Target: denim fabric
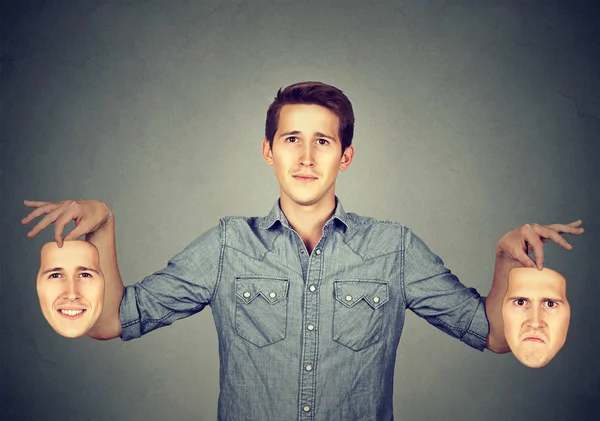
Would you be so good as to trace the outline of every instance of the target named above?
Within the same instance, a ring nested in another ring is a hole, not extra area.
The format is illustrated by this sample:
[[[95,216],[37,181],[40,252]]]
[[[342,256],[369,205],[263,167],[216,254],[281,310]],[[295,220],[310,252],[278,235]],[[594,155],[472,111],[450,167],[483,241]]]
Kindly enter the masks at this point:
[[[393,420],[392,400],[395,359],[407,308],[441,330],[480,351],[484,349],[489,328],[485,313],[485,299],[473,289],[464,287],[417,235],[402,225],[346,213],[338,200],[334,214],[324,226],[322,238],[310,255],[277,203],[267,217],[230,217],[222,219],[219,225],[199,237],[170,260],[167,267],[126,288],[120,309],[123,341],[133,339],[211,306],[219,339],[220,373],[219,420],[345,420]]]

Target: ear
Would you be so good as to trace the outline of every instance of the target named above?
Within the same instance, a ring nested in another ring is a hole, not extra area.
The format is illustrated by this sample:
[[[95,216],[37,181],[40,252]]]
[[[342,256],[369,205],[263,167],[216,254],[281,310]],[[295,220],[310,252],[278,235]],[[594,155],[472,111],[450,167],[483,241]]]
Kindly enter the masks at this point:
[[[353,159],[354,154],[354,150],[353,146],[348,146],[342,155],[341,161],[340,163],[339,170],[344,171],[348,168],[351,163]]]
[[[264,159],[267,163],[269,165],[273,165],[273,161],[272,152],[268,139],[264,138],[262,144],[262,154]]]

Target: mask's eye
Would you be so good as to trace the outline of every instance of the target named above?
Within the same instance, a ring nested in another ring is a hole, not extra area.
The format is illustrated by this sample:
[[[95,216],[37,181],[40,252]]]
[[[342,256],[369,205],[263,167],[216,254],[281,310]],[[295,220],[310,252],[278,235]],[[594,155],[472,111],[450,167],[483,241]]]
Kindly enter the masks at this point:
[[[329,142],[327,139],[320,138],[322,139],[318,139],[318,143],[321,145],[325,145],[330,143]]]
[[[512,302],[518,306],[524,306],[526,304],[526,300],[524,299],[517,299]]]
[[[298,139],[296,138],[298,137],[291,136],[287,138],[286,137],[286,141],[290,143],[296,143]]]
[[[52,278],[57,279],[62,275],[59,273],[53,273],[49,275],[49,278]]]
[[[88,278],[92,278],[93,276],[93,275],[87,272],[84,272],[80,274],[80,276]]]
[[[554,308],[558,307],[558,303],[554,301],[550,300],[549,300],[545,302],[546,306],[550,308]]]

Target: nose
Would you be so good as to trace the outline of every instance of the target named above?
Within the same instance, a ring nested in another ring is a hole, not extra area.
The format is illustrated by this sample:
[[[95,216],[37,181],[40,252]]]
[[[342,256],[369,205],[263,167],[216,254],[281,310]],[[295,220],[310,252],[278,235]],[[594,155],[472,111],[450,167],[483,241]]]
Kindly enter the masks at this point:
[[[66,285],[64,293],[64,297],[69,300],[71,301],[75,301],[79,298],[78,293],[76,280],[70,279],[66,281]]]
[[[300,165],[307,167],[315,166],[314,165],[314,151],[310,142],[306,142],[301,149],[300,154]]]
[[[537,306],[535,306],[531,309],[530,316],[530,317],[528,321],[531,328],[540,328],[544,326],[545,322],[542,310]]]

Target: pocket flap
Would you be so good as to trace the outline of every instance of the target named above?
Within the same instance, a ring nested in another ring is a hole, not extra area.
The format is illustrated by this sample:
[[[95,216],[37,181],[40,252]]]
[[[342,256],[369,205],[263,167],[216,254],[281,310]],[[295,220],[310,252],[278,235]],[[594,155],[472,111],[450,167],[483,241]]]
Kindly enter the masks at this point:
[[[274,304],[287,297],[289,285],[289,281],[287,279],[259,277],[252,277],[238,276],[236,279],[236,296],[245,303],[250,303],[261,294],[269,304]]]
[[[380,307],[388,301],[388,286],[386,282],[368,281],[360,281],[356,280],[348,281],[340,281],[334,281],[334,289],[335,299],[340,303],[349,308],[354,306],[363,299],[374,309],[376,309]]]

